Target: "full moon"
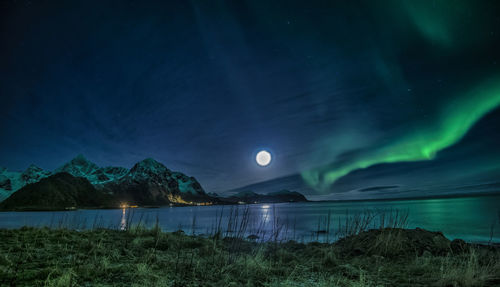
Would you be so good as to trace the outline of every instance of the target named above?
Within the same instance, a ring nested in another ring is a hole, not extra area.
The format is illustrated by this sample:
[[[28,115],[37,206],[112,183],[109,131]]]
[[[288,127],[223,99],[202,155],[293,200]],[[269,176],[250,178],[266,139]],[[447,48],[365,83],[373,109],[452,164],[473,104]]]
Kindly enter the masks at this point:
[[[271,154],[267,151],[263,150],[259,152],[258,153],[256,156],[256,161],[258,165],[263,166],[268,166],[271,161]]]

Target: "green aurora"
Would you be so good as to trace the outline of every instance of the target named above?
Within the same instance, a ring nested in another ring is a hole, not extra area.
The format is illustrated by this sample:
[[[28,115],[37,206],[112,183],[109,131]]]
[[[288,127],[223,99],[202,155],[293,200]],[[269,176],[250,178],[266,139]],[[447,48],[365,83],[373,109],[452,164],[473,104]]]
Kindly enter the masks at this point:
[[[326,191],[337,180],[355,170],[362,169],[378,164],[387,163],[433,160],[438,152],[457,143],[474,125],[479,120],[485,115],[500,105],[500,77],[493,77],[448,103],[432,121],[422,125],[418,129],[411,130],[387,144],[372,147],[361,155],[346,162],[338,164],[334,163],[326,167],[315,170],[310,170],[302,173],[302,177],[307,184],[319,191]]]

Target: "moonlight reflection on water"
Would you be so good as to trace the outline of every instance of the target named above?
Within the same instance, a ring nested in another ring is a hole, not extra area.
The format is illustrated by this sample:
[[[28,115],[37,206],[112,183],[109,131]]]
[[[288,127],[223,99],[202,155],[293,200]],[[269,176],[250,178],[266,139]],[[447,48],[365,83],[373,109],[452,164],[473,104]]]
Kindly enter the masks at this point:
[[[127,226],[126,215],[126,208],[123,208],[122,211],[122,213],[120,225],[120,230],[126,230]]]

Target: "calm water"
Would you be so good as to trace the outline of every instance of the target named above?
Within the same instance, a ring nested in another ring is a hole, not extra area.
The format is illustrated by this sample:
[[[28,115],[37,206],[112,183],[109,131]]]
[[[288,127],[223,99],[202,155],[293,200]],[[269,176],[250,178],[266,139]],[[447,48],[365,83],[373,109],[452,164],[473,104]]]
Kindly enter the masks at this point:
[[[380,213],[393,214],[395,209],[408,215],[408,228],[418,227],[434,231],[442,231],[449,239],[460,238],[470,241],[486,242],[490,240],[491,228],[494,223],[492,242],[500,242],[500,195],[491,196],[438,199],[349,202],[327,202],[264,204],[241,206],[218,206],[170,207],[151,209],[86,210],[51,212],[0,212],[0,228],[18,228],[24,226],[39,226],[62,227],[81,229],[96,227],[102,227],[123,229],[130,225],[141,223],[150,226],[158,222],[163,230],[170,231],[181,229],[187,233],[210,234],[220,226],[223,231],[238,232],[241,222],[247,222],[245,235],[256,234],[263,240],[268,240],[273,234],[277,234],[282,238],[293,238],[304,241],[315,240],[326,240],[326,234],[314,232],[327,229],[327,217],[330,212],[330,229],[328,240],[333,240],[345,224],[346,216],[352,217],[369,210]],[[248,220],[242,220],[246,209],[248,209]],[[377,219],[374,219],[372,225],[377,226]]]

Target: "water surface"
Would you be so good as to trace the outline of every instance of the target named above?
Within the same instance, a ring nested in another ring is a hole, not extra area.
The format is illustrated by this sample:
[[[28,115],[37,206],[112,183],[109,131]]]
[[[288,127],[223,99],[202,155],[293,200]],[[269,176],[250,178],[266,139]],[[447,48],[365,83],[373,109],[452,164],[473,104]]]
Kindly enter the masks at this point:
[[[106,210],[87,210],[44,212],[0,212],[0,228],[18,228],[24,226],[36,226],[63,227],[77,229],[85,229],[99,227],[125,229],[132,225],[152,226],[157,222],[164,231],[183,230],[187,233],[208,234],[221,230],[233,235],[243,231],[246,235],[255,234],[262,240],[273,239],[275,235],[281,238],[292,238],[303,241],[317,240],[332,241],[345,227],[345,218],[363,214],[369,209],[373,213],[394,214],[396,209],[403,214],[408,213],[408,228],[418,227],[433,231],[441,231],[450,239],[460,238],[468,241],[481,242],[500,242],[500,195],[435,199],[333,202],[284,203],[276,204],[260,204],[240,206],[209,206],[145,208]],[[372,221],[372,227],[380,226],[377,218]]]

